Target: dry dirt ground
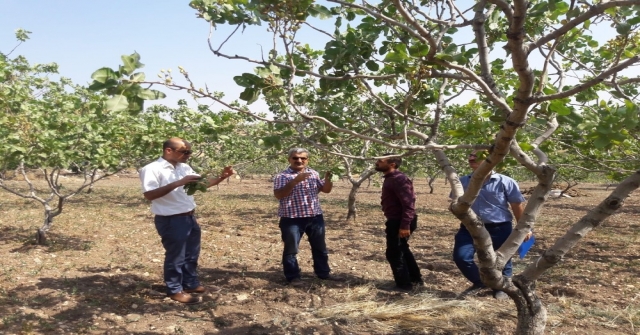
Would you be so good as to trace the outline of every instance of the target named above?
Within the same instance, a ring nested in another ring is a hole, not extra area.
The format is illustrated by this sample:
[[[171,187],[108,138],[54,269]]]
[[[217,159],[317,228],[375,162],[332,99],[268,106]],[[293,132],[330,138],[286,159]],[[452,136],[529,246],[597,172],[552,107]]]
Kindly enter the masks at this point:
[[[188,307],[164,298],[161,271],[163,250],[153,225],[148,203],[141,197],[137,177],[115,178],[101,182],[92,194],[83,194],[70,199],[63,214],[55,219],[48,246],[33,246],[34,231],[42,222],[42,206],[3,192],[0,197],[0,334],[392,334],[512,334],[517,319],[513,301],[497,302],[488,294],[466,300],[455,300],[456,293],[469,286],[450,259],[453,236],[459,226],[447,210],[447,187],[439,180],[434,194],[429,194],[424,179],[416,181],[419,228],[410,240],[427,284],[409,294],[392,293],[384,290],[391,282],[391,273],[384,256],[383,216],[379,208],[379,186],[363,187],[358,197],[359,216],[356,222],[345,222],[348,183],[337,182],[333,193],[321,197],[327,223],[327,239],[333,271],[349,279],[345,284],[326,283],[314,278],[308,243],[303,239],[299,256],[305,286],[299,289],[287,286],[281,271],[281,244],[276,215],[277,205],[269,180],[235,180],[197,196],[199,221],[204,232],[200,269],[202,283],[223,287],[222,293],[203,295],[201,304]],[[640,334],[640,201],[636,191],[621,211],[583,239],[558,267],[552,269],[539,280],[537,289],[548,310],[547,334]],[[536,228],[537,243],[525,259],[515,261],[515,274],[521,270],[607,194],[604,185],[579,184],[580,197],[549,199]]]

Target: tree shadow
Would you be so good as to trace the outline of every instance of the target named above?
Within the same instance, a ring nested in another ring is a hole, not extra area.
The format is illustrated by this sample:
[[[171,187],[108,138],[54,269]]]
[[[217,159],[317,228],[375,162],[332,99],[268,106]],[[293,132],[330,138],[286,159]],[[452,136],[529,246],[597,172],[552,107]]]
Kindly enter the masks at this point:
[[[12,253],[26,253],[34,249],[39,249],[51,253],[63,251],[87,251],[91,249],[94,243],[93,241],[72,236],[66,236],[59,233],[49,232],[47,234],[48,241],[47,245],[39,245],[35,243],[36,228],[29,229],[10,227],[4,227],[0,241],[6,241],[23,243],[22,245],[9,251]],[[9,230],[9,234],[5,232]]]
[[[65,205],[69,205],[80,204],[86,207],[103,207],[107,204],[128,207],[136,207],[148,205],[150,202],[143,197],[142,193],[135,195],[126,193],[120,194],[114,194],[113,192],[95,191],[89,194],[83,193],[81,195],[70,198],[65,201]]]
[[[26,318],[3,318],[4,330],[10,333],[23,333],[27,321],[30,332],[46,334],[58,334],[65,330],[60,324],[65,324],[85,332],[115,333],[126,332],[118,327],[132,320],[122,319],[128,314],[152,314],[159,309],[166,312],[174,311],[179,315],[186,309],[208,310],[217,304],[217,297],[198,305],[188,306],[175,303],[160,304],[148,303],[149,299],[158,300],[158,296],[151,295],[152,282],[142,277],[129,274],[110,274],[108,275],[93,275],[71,278],[40,278],[39,283],[20,286],[0,297],[0,314],[7,315],[21,309]],[[99,326],[95,326],[96,314],[106,319]],[[165,332],[144,331],[136,334],[161,334]],[[37,310],[54,311],[47,315]],[[142,310],[136,306],[144,306]],[[24,306],[29,306],[26,312]],[[92,269],[97,271],[102,269]]]

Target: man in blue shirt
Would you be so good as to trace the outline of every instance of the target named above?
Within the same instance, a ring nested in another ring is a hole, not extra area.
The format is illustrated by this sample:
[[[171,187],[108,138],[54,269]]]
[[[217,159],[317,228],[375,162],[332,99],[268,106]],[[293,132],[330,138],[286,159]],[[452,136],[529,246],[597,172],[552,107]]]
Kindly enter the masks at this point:
[[[471,208],[483,223],[491,237],[494,249],[498,249],[506,240],[512,231],[513,217],[518,221],[522,215],[524,208],[523,204],[525,200],[520,191],[517,182],[511,178],[504,175],[492,172],[485,180],[477,198]],[[456,235],[453,251],[453,259],[457,266],[465,277],[472,282],[472,286],[461,293],[460,298],[476,294],[485,287],[481,281],[478,267],[474,261],[475,248],[473,244],[473,238],[462,223]],[[468,160],[470,167],[474,171],[479,167],[480,163],[475,151],[469,155]],[[512,264],[510,259],[503,270],[503,276],[512,277]],[[494,298],[501,300],[509,298],[503,291],[494,291]],[[471,175],[459,178],[465,191],[469,184]],[[525,240],[531,237],[530,233]]]

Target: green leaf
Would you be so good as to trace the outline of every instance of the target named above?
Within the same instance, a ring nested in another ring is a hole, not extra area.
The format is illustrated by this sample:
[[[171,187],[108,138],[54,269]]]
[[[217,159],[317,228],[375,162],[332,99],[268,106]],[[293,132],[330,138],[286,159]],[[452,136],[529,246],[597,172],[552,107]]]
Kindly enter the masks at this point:
[[[102,83],[97,81],[93,81],[93,83],[87,88],[90,90],[97,91],[112,87],[114,87],[118,85],[118,80],[109,79],[104,83]]]
[[[122,95],[118,95],[111,98],[106,101],[106,107],[107,109],[115,112],[127,110],[129,106],[129,104],[126,97]]]
[[[429,46],[425,44],[419,43],[413,45],[409,47],[409,54],[414,57],[423,57],[427,55],[429,51]]]
[[[565,13],[567,12],[569,8],[569,4],[565,2],[560,1],[555,3],[556,7],[556,11],[557,11],[561,13]]]
[[[452,130],[447,130],[447,134],[452,137],[462,137],[466,135],[468,133],[464,130],[456,129]]]
[[[385,61],[388,62],[402,62],[408,59],[406,55],[396,52],[389,52],[385,57]]]
[[[320,19],[327,19],[333,16],[330,10],[323,6],[319,5],[315,5],[311,6],[308,10],[309,15],[316,17]]]
[[[255,86],[256,84],[261,82],[261,78],[253,74],[248,73],[244,73],[240,76],[236,76],[233,78],[237,85],[248,88],[251,87]]]
[[[132,53],[134,54],[128,55],[122,55],[121,58],[124,65],[120,67],[123,73],[123,74],[128,75],[132,73],[137,69],[141,68],[145,65],[141,63],[140,62],[140,55],[136,52]]]
[[[272,71],[270,69],[262,67],[259,67],[255,69],[256,74],[261,78],[265,78],[268,77],[272,75]]]
[[[455,43],[451,43],[445,48],[444,52],[449,54],[455,52],[457,49],[457,45]]]
[[[145,74],[142,72],[137,72],[132,75],[130,79],[133,81],[144,81],[145,79]]]
[[[610,144],[610,141],[608,137],[604,136],[599,136],[594,142],[594,146],[599,149],[602,149],[606,147]]]
[[[256,101],[257,101],[258,98],[260,94],[260,90],[249,87],[247,87],[240,95],[240,99],[247,101],[247,104],[250,104]]]
[[[138,97],[145,100],[155,100],[162,99],[166,97],[166,94],[157,90],[149,89],[142,89],[138,92],[137,97]]]
[[[526,151],[530,151],[534,149],[534,146],[528,143],[524,142],[519,142],[521,143],[518,143],[522,150]]]
[[[119,79],[119,75],[114,71],[110,68],[104,67],[100,69],[99,69],[92,74],[91,77],[94,80],[99,83],[105,84],[107,81],[112,80],[117,80]]]
[[[453,61],[454,59],[452,55],[444,53],[439,53],[435,55],[435,58],[446,61]]]
[[[628,34],[631,29],[631,25],[629,23],[625,22],[624,22],[622,23],[621,23],[616,26],[616,30],[619,34],[624,35]]]
[[[633,18],[628,20],[627,23],[630,25],[635,25],[639,23],[640,23],[640,16],[637,16]]]
[[[558,114],[558,115],[562,115],[565,116],[571,114],[571,109],[565,105],[565,102],[560,100],[553,100],[549,105],[549,110]]]
[[[365,63],[365,64],[367,68],[371,71],[378,71],[379,69],[379,64],[372,60],[370,60]]]

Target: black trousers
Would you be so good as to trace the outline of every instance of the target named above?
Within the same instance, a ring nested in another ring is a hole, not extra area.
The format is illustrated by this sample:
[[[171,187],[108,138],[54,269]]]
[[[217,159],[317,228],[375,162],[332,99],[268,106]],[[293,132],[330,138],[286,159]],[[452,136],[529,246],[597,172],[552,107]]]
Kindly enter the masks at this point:
[[[398,236],[401,220],[388,220],[385,224],[386,242],[386,258],[390,265],[396,285],[401,288],[406,289],[412,288],[412,283],[421,282],[421,273],[413,254],[409,247],[408,241],[409,237],[401,238]],[[417,215],[410,225],[411,234],[417,227]]]

